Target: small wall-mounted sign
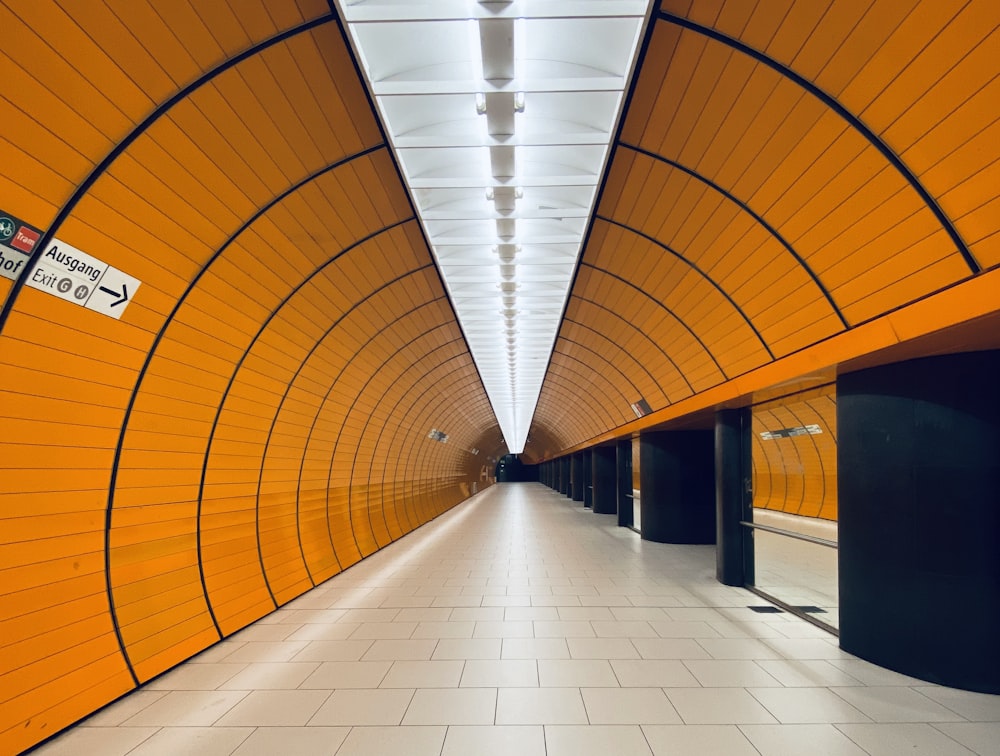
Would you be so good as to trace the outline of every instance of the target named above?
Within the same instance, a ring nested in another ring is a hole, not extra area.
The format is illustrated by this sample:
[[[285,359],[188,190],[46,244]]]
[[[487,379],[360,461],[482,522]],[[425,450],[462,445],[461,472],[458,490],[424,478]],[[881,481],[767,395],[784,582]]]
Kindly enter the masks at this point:
[[[637,418],[640,418],[651,413],[652,411],[651,407],[645,399],[640,397],[638,401],[630,404],[631,407]]]
[[[141,284],[139,280],[58,239],[53,239],[42,253],[26,282],[27,286],[50,294],[66,301],[117,319],[122,315]]]
[[[759,434],[762,440],[772,440],[780,438],[786,438],[805,435],[818,435],[822,433],[822,430],[818,424],[811,424],[804,426],[799,426],[781,429],[774,431],[764,431]]]

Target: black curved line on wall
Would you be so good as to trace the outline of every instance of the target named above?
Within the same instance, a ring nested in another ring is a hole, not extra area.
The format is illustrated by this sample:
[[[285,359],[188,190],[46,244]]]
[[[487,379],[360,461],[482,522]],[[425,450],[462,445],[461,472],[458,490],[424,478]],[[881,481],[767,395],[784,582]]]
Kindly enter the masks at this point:
[[[969,249],[952,222],[929,192],[899,156],[856,115],[843,106],[838,100],[801,75],[765,54],[715,29],[703,26],[692,21],[660,10],[659,18],[663,20],[707,37],[751,57],[806,90],[839,115],[881,153],[897,170],[927,205],[949,236],[973,274],[981,272],[982,268]]]
[[[41,235],[34,247],[38,252],[30,257],[20,278],[13,283],[6,301],[0,311],[0,332],[1,334],[15,302],[41,257],[40,253],[47,247],[58,230],[92,186],[127,148],[173,106],[216,77],[247,59],[289,38],[335,20],[337,15],[330,13],[286,30],[235,55],[191,82],[159,105],[109,152],[77,187],[62,207],[51,224]],[[138,681],[133,672],[131,662],[127,661],[137,685]]]
[[[301,492],[301,484],[305,461],[315,428],[324,407],[328,401],[333,390],[351,363],[344,363],[332,380],[317,408],[307,436],[299,472],[299,496]],[[331,548],[340,569],[344,569],[333,540],[329,514],[329,490],[332,471],[332,460],[339,442],[339,433],[338,438],[331,453],[331,466],[328,470],[326,492],[326,516],[327,530]],[[410,276],[426,270],[432,266],[431,262],[385,283],[371,294],[377,293]],[[316,348],[327,339],[332,332],[344,319],[345,315],[338,319],[317,343]],[[352,535],[359,555],[364,558],[357,540],[352,527]],[[378,334],[373,334],[365,344],[366,347]],[[297,511],[300,504],[300,498],[297,498]],[[353,306],[349,312],[353,312]],[[350,519],[350,510],[348,514]]]
[[[617,274],[587,262],[581,262],[581,268],[587,267],[604,274],[620,282],[633,289],[665,311],[675,320],[683,326],[708,355],[722,376],[725,381],[730,378],[725,371],[701,339],[686,322],[663,303],[633,283]]]
[[[823,457],[816,438],[813,434],[809,434],[809,439],[816,454],[821,472],[820,479],[820,487],[821,495],[819,503],[819,507],[816,517],[822,510],[825,502],[826,492],[826,480],[825,469],[823,463]],[[799,414],[795,412],[792,405],[786,405],[785,409],[788,411],[799,425],[801,427],[807,425],[803,421]],[[804,503],[806,491],[806,487],[804,482],[802,502]],[[811,405],[804,401],[802,402],[813,411]],[[822,416],[818,417],[825,427]]]
[[[424,364],[424,361],[432,355],[440,350],[451,347],[456,344],[461,343],[464,347],[465,343],[461,336],[460,332],[458,337],[447,341],[420,355],[420,358],[412,363],[413,366]],[[381,487],[380,507],[386,530],[390,537],[391,541],[397,540],[392,537],[391,527],[390,529],[385,512],[385,475],[382,480]],[[418,381],[441,365],[447,364],[450,361],[462,356],[465,352],[462,352],[437,363],[432,367],[426,370],[410,384],[411,388]],[[370,496],[372,485],[372,476],[375,469],[376,454],[372,454],[369,458],[368,463],[368,491]],[[379,428],[378,434],[373,448],[379,449],[385,430],[384,422]],[[421,334],[421,338],[441,328],[448,327],[454,325],[453,321],[449,321],[441,324],[432,329]],[[390,417],[398,410],[406,392],[404,391],[397,399],[390,411]],[[403,531],[402,522],[397,522],[400,526],[401,533],[400,537],[411,531],[415,526],[411,527],[407,530]],[[388,462],[387,458],[383,457],[383,473],[386,471]],[[356,467],[357,457],[352,458],[352,473]],[[385,397],[384,392],[375,406],[380,406]],[[365,424],[366,430],[371,422],[371,414]],[[409,513],[406,512],[404,503],[403,513],[409,521]],[[397,514],[397,521],[400,519]],[[395,354],[399,354],[400,350]]]
[[[559,351],[558,345],[555,350],[558,354],[561,360],[568,361],[573,365],[563,363],[563,369],[571,375],[578,378],[582,381],[588,381],[593,388],[595,382],[591,376],[595,375],[607,382],[610,386],[620,397],[623,405],[630,406],[629,399],[621,389],[609,378],[586,363],[582,360],[563,351]],[[607,414],[609,423],[614,423],[613,411],[599,402],[596,404]],[[582,370],[575,367],[575,365],[583,365],[590,369],[586,373]],[[584,395],[591,396],[594,391],[585,391]],[[627,416],[623,407],[622,414]],[[573,380],[574,385],[577,385],[577,381]]]
[[[636,396],[640,396],[638,387],[620,367],[595,350],[584,344],[564,335],[559,341],[571,344],[577,348],[594,356],[595,365],[599,361],[607,365],[622,378],[623,383],[628,384]],[[582,327],[595,333],[599,333],[586,326]],[[570,319],[563,322],[570,322],[576,325],[580,325]],[[621,395],[625,396],[625,392],[620,390]],[[618,383],[612,382],[617,388]],[[596,373],[600,374],[600,371],[595,369]]]
[[[579,374],[574,371],[569,375],[553,373],[550,366],[545,384],[551,385],[550,392],[558,391],[566,393],[575,398],[586,394],[582,386],[572,378]],[[577,421],[572,424],[573,431],[578,437],[585,436],[587,432],[584,428],[582,421]],[[559,439],[565,449],[567,445],[564,440],[568,433],[551,430],[552,436]],[[609,416],[606,421],[609,427],[619,427],[614,424],[614,420]],[[571,390],[564,389],[564,385],[573,386]],[[552,428],[551,424],[542,426]],[[555,359],[555,351],[552,358]]]
[[[262,483],[263,477],[274,429],[287,399],[301,372],[317,349],[330,332],[334,328],[351,312],[359,305],[357,303],[340,315],[332,326],[317,341],[303,357],[299,365],[287,384],[281,399],[275,409],[265,442],[259,474],[256,494],[257,510],[259,512]],[[300,502],[299,496],[301,483],[301,474],[297,482],[295,503],[296,515],[296,532],[298,544],[304,567],[311,584],[315,586],[316,582],[308,563],[304,550],[301,537]],[[399,316],[386,326],[390,326],[424,306],[424,303]],[[379,291],[375,290],[369,297]],[[300,474],[302,467],[300,463]]]
[[[118,623],[111,580],[111,550],[110,539],[117,481],[127,428],[142,385],[157,350],[184,303],[213,264],[242,234],[271,209],[298,190],[328,173],[357,159],[383,149],[385,145],[379,145],[345,157],[318,170],[289,187],[262,206],[226,239],[205,263],[188,284],[163,322],[148,350],[142,366],[138,373],[124,413],[112,465],[105,519],[105,569],[107,589],[114,626],[130,671],[138,684]],[[219,637],[223,637],[209,600],[201,559],[202,561],[200,525],[197,530],[196,546],[203,592],[206,598],[206,605]],[[199,508],[197,516],[200,521],[200,497],[199,493]]]
[[[598,339],[602,342],[605,342],[618,348],[618,353],[625,355],[625,359],[630,360],[638,370],[644,373],[666,399],[668,403],[672,402],[649,368],[640,361],[635,359],[619,345],[603,333],[577,320],[567,317],[564,322],[590,332]],[[626,379],[632,386],[638,396],[639,388],[635,383],[626,377]],[[625,376],[624,370],[619,369],[620,373]]]
[[[595,218],[599,219],[609,224],[631,232],[671,254],[694,270],[712,285],[729,303],[740,315],[753,332],[773,362],[776,357],[750,318],[723,288],[709,275],[697,265],[669,246],[654,237],[626,224],[607,217],[595,214]],[[623,145],[632,149],[629,145]]]
[[[436,364],[414,379],[409,385],[409,389],[405,389],[400,395],[389,411],[389,416],[395,416],[399,409],[403,399],[417,382],[422,379],[432,371],[461,355],[454,355],[446,360]],[[402,535],[410,532],[416,527],[411,520],[410,514],[407,510],[407,497],[403,497],[402,508],[402,513],[406,520],[405,527],[401,521],[400,523]],[[389,461],[387,457],[383,456],[383,480],[382,507],[383,519],[385,519],[384,504],[384,474],[388,468]],[[375,467],[375,454],[370,457],[368,464],[368,473],[369,487]],[[379,429],[378,435],[374,444],[375,448],[379,448],[385,432],[385,424],[383,423]],[[437,350],[454,344],[461,339],[452,339],[440,345],[426,354],[430,354]],[[402,468],[398,465],[399,458],[397,455],[395,471],[402,472]],[[389,441],[389,448],[393,448],[393,444],[395,440],[395,434]],[[414,363],[414,366],[422,364],[422,360]],[[370,420],[370,416],[368,421],[366,421],[366,428]],[[388,531],[388,524],[386,520],[386,526]],[[403,418],[409,413],[404,413]]]
[[[806,462],[801,451],[799,444],[793,441],[792,448],[798,461],[799,466],[802,471],[802,483],[799,501],[795,514],[800,514],[806,495],[806,485],[805,478]],[[799,426],[803,426],[802,422],[789,405],[782,405],[780,408],[789,413],[793,419]],[[814,437],[810,433],[808,437],[814,448],[821,465],[822,463],[822,458],[819,454]]]
[[[401,353],[403,349],[415,343],[416,339],[400,347],[384,359],[378,369],[374,370],[355,395],[350,407],[345,415],[345,422],[378,373],[393,359]],[[369,527],[378,550],[383,548],[385,544],[380,544],[371,521],[372,515],[370,505],[370,470],[369,477],[365,485],[368,499],[368,504],[365,508],[369,522]],[[445,321],[422,333],[418,338],[422,338],[435,331],[452,325],[454,321]],[[353,453],[351,457],[351,479],[354,480],[354,473],[357,468],[357,454]],[[388,544],[393,541],[383,509],[382,514],[385,527],[389,539]],[[353,484],[348,493],[349,507],[355,494]],[[371,421],[372,413],[369,413],[362,428],[367,429]],[[420,356],[424,359],[442,346],[439,346]],[[374,405],[378,407],[378,401]]]
[[[230,393],[243,364],[272,321],[282,309],[298,292],[327,267],[345,255],[359,248],[372,239],[410,221],[409,217],[372,232],[337,252],[294,287],[289,292],[275,307],[263,322],[255,335],[248,343],[241,357],[233,367],[229,381],[219,400],[204,453],[198,493],[197,522],[197,541],[199,552],[199,568],[204,586],[205,579],[201,555],[201,528],[203,499],[209,460],[218,424]],[[261,572],[265,586],[276,609],[278,605],[275,598],[263,563],[259,527],[259,501],[256,516],[255,536]],[[207,591],[206,585],[205,595],[213,621],[216,621],[212,600]],[[216,622],[221,637],[221,629]]]
[[[430,409],[430,404],[423,404],[418,411],[418,402],[414,400],[401,418],[390,444],[394,443],[401,433],[403,438],[410,437],[416,439],[424,438],[424,434],[417,429],[418,423],[423,422],[423,413]],[[472,367],[472,357],[466,350],[449,358],[423,373],[414,383],[415,385],[435,371],[451,362],[458,360],[459,364],[449,369],[440,376],[439,381],[467,367]],[[410,474],[419,467],[414,458],[415,453],[420,460],[419,452],[430,448],[424,444],[411,444],[408,448],[405,461],[399,456],[399,468]],[[477,386],[482,392],[482,385],[477,372],[474,370],[470,373],[468,385]],[[414,506],[413,510],[416,523],[409,533],[421,525],[420,520],[421,515]],[[442,396],[434,407],[435,412],[443,401],[450,401],[450,397]],[[411,482],[410,495],[406,498],[412,502],[415,498]],[[426,396],[427,388],[419,396]],[[404,428],[404,424],[409,418],[409,425]],[[456,388],[461,387],[461,383]]]
[[[693,387],[678,366],[660,344],[639,328],[636,328],[634,323],[625,319],[621,315],[595,300],[590,299],[577,294],[573,298],[587,303],[605,312],[611,317],[616,318],[630,327],[643,338],[654,346],[671,366],[687,387],[689,392],[688,396],[693,395],[695,392]],[[655,381],[664,395],[668,396],[658,381]],[[579,321],[570,321],[576,323],[582,325]]]
[[[804,259],[778,231],[744,202],[710,179],[680,163],[642,148],[622,142],[621,146],[652,159],[669,165],[716,191],[735,204],[742,210],[749,215],[775,239],[796,261],[809,276],[828,303],[845,329],[851,328],[849,324],[830,293],[817,275]]]
[[[339,372],[332,379],[323,397],[318,403],[313,419],[306,437],[299,469],[296,493],[296,517],[298,522],[301,504],[301,488],[305,462],[316,425],[333,388],[351,363],[345,362],[340,368]],[[304,368],[313,355],[350,314],[354,312],[358,306],[372,296],[427,268],[423,266],[384,283],[361,302],[355,304],[339,316],[317,341],[302,362],[300,370]],[[329,520],[329,497],[327,489],[326,502],[326,522],[331,551],[337,563],[338,572],[344,569],[333,541]],[[361,348],[362,350],[380,334],[372,334]],[[439,300],[430,300],[413,309],[417,309]],[[291,383],[298,377],[298,371]],[[361,548],[357,544],[359,553]]]

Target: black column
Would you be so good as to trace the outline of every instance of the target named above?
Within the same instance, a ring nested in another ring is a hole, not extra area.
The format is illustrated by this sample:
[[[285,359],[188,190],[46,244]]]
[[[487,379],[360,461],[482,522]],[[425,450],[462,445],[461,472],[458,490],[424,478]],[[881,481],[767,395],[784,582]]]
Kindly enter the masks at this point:
[[[753,566],[752,535],[750,530],[740,525],[741,521],[752,521],[751,408],[720,410],[716,413],[715,444],[716,545],[717,580],[725,585],[740,586],[753,582]]]
[[[571,456],[564,456],[559,460],[560,468],[560,493],[570,498],[572,489],[571,476]]]
[[[641,434],[640,442],[641,533],[644,540],[666,543],[710,544],[715,542],[715,526],[714,432],[710,430],[687,430],[683,431],[661,431]]]
[[[583,500],[585,508],[592,508],[593,504],[592,469],[592,450],[589,449],[582,452],[583,468]]]
[[[618,525],[630,527],[633,525],[632,482],[632,443],[631,438],[623,441],[619,441],[616,446],[616,480]]]
[[[838,379],[838,441],[840,628],[840,647],[872,662],[935,683],[989,693],[1000,693],[1000,390],[1000,350],[925,358],[846,374]]]
[[[592,471],[593,499],[593,511],[597,514],[615,514],[617,510],[616,467],[616,450],[614,446],[602,446],[593,448]]]
[[[584,498],[584,494],[583,489],[584,485],[583,462],[583,453],[578,452],[571,456],[571,498],[575,501],[583,502]]]

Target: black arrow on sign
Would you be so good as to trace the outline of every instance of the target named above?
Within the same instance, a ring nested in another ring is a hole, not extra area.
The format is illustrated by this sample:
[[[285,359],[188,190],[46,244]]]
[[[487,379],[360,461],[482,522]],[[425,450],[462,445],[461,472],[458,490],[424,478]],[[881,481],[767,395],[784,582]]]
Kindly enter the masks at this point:
[[[122,292],[117,292],[102,286],[98,288],[105,293],[114,297],[119,297],[121,298],[114,302],[109,307],[114,307],[122,304],[128,301],[128,293],[126,284],[122,283]]]

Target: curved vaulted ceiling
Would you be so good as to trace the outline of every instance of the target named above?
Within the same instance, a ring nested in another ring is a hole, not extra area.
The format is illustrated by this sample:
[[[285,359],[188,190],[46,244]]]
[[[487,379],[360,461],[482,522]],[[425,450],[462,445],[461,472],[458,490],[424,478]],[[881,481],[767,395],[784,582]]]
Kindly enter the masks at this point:
[[[1000,9],[988,2],[669,2],[654,9],[644,48],[534,419],[548,443],[528,443],[527,454],[543,458],[641,425],[630,405],[644,398],[657,420],[667,419],[944,326],[995,311],[1000,300],[996,269],[1000,262],[998,121]]]
[[[325,0],[106,0],[86,4],[9,0],[0,5],[4,81],[0,101],[0,752],[20,752],[253,621],[444,511],[489,481],[494,461],[505,449],[499,425],[431,250],[413,202],[426,187],[407,188],[335,6]],[[992,1],[674,1],[655,4],[592,213],[571,215],[585,235],[525,450],[527,461],[551,457],[745,397],[830,367],[955,326],[994,328],[1000,303],[999,6]],[[451,116],[400,108],[412,121],[411,148]],[[464,204],[445,191],[430,204],[442,221]],[[101,265],[118,272],[121,291],[99,284]],[[583,208],[583,197],[555,191],[549,199]],[[549,128],[566,113],[556,102],[540,128]],[[578,0],[593,13],[616,2]],[[62,269],[44,253],[59,246]]]

